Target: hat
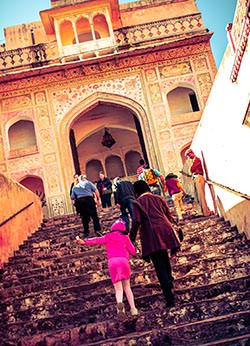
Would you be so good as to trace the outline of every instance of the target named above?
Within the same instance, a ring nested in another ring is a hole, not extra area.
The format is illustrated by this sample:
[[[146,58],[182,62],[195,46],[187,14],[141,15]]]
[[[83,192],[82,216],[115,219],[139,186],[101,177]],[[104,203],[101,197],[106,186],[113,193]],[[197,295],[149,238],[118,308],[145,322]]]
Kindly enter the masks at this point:
[[[116,220],[112,225],[111,228],[112,231],[124,231],[126,230],[126,226],[124,221],[121,219]]]
[[[176,178],[175,179],[179,177],[173,173],[169,173],[166,177],[165,179],[167,180],[172,178]]]
[[[193,153],[193,151],[190,147],[189,149],[187,149],[185,153],[185,157],[187,157],[189,153]]]

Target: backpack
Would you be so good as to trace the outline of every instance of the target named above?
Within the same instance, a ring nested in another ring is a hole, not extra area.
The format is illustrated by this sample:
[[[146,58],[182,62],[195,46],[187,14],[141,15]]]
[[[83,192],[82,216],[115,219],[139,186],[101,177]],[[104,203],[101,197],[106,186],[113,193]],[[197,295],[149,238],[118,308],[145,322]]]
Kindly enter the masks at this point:
[[[144,173],[144,179],[146,183],[150,186],[152,186],[158,183],[158,178],[155,173],[153,169],[149,168],[150,169],[144,169],[143,175]]]

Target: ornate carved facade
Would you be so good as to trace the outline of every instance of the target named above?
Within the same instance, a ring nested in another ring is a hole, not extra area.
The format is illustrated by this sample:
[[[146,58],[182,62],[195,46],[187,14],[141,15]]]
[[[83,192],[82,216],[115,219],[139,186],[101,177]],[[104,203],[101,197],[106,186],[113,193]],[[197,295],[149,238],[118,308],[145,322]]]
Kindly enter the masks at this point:
[[[73,129],[80,168],[84,171],[90,167],[91,173],[96,166],[101,167],[113,177],[119,168],[126,175],[133,174],[132,157],[137,160],[140,155],[146,157],[151,165],[161,170],[164,175],[170,172],[178,172],[182,166],[181,153],[191,142],[205,105],[216,73],[216,69],[209,42],[212,35],[205,28],[194,0],[166,0],[137,2],[120,5],[115,0],[89,1],[53,1],[51,9],[41,12],[42,23],[33,23],[32,36],[38,39],[31,44],[18,48],[10,49],[10,39],[6,37],[7,50],[2,47],[0,54],[1,112],[0,143],[0,171],[21,182],[28,177],[38,177],[42,179],[50,216],[71,212],[71,203],[68,195],[73,173],[75,169],[70,133]],[[113,134],[117,142],[111,149],[100,148],[99,138],[107,126]],[[65,36],[60,25],[70,26],[72,21],[72,38]],[[26,122],[32,122],[34,130],[23,130]],[[36,145],[28,145],[28,136],[35,136]],[[12,143],[9,133],[13,133]],[[14,26],[12,33],[17,31]],[[103,25],[106,29],[104,36]]]

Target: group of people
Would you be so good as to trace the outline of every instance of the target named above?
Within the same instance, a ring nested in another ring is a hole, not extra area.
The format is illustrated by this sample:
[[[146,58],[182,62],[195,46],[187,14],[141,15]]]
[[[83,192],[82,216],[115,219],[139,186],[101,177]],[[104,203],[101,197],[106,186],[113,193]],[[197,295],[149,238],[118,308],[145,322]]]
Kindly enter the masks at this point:
[[[115,201],[121,212],[120,218],[111,226],[110,232],[102,235],[96,207],[101,204],[110,206],[110,199],[104,196],[111,195],[112,187],[111,181],[102,174],[96,187],[85,175],[80,176],[71,189],[71,197],[75,202],[76,209],[82,218],[84,230],[84,239],[77,238],[77,244],[82,245],[90,245],[101,244],[105,245],[108,261],[108,268],[115,292],[117,313],[124,316],[125,310],[123,302],[123,294],[125,293],[130,307],[130,311],[133,316],[138,314],[130,284],[131,269],[129,263],[129,258],[136,255],[136,238],[139,230],[142,258],[146,261],[153,263],[165,300],[166,307],[171,307],[175,305],[175,300],[173,292],[173,279],[169,255],[175,256],[180,248],[180,242],[174,229],[173,225],[177,223],[171,213],[165,198],[161,196],[161,188],[163,192],[168,191],[173,198],[177,211],[178,219],[182,219],[182,194],[186,193],[175,174],[171,173],[164,179],[159,171],[148,167],[142,159],[137,171],[138,180],[133,184],[118,177],[114,180],[115,190]],[[194,175],[194,180],[201,172],[199,162],[193,158],[194,162],[191,171]],[[91,217],[93,221],[96,237],[89,239],[89,223]],[[186,154],[192,156],[191,148]],[[130,217],[133,223],[130,228]],[[200,171],[196,172],[197,166]]]

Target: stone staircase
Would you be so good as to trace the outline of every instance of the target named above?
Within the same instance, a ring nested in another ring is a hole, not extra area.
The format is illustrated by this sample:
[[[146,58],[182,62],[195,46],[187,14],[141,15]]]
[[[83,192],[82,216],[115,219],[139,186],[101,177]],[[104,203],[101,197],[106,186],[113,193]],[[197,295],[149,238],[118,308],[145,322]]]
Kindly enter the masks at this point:
[[[182,246],[182,250],[177,257],[171,260],[175,279],[176,307],[169,309],[165,309],[164,300],[151,264],[145,263],[138,257],[131,259],[132,276],[131,280],[137,306],[140,310],[140,315],[135,317],[127,315],[124,320],[119,320],[116,314],[114,293],[108,273],[104,247],[78,247],[74,240],[76,235],[82,235],[82,226],[78,217],[73,215],[47,220],[38,231],[26,241],[4,267],[1,273],[0,300],[0,346],[90,346],[94,345],[111,346],[190,346],[194,345],[205,346],[250,346],[250,269],[249,242],[224,220],[215,216],[207,218],[189,218],[184,222],[183,229],[185,236]],[[114,216],[118,216],[116,211],[102,213],[102,224],[104,231],[108,230]]]

